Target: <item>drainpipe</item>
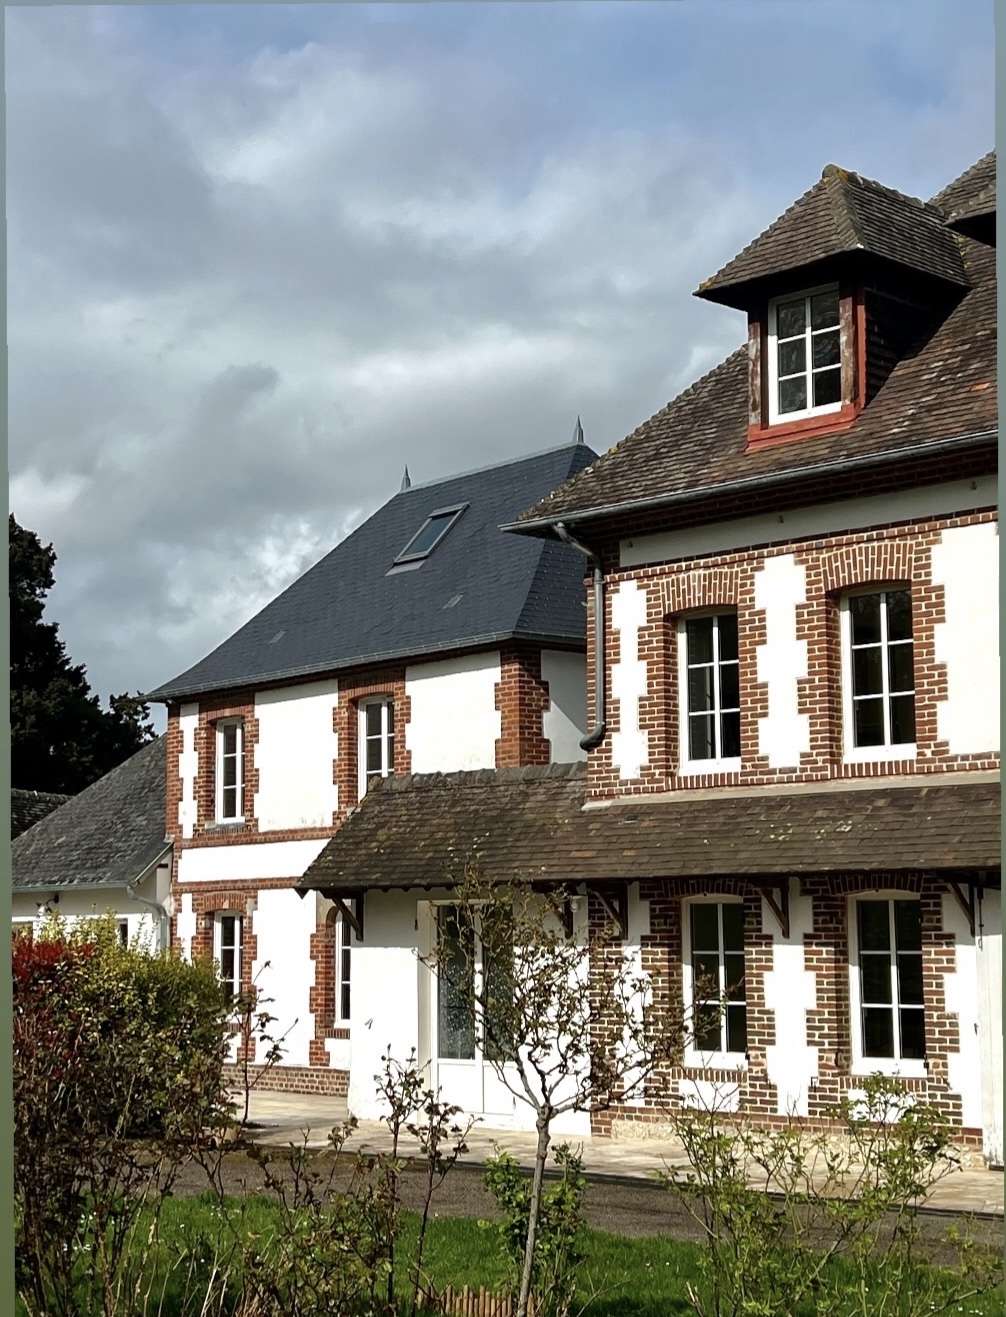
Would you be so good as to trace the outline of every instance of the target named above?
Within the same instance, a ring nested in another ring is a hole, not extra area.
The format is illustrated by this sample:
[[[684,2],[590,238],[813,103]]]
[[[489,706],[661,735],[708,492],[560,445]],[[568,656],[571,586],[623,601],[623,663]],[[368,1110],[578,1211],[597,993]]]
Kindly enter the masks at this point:
[[[599,558],[594,552],[571,535],[564,523],[557,523],[554,527],[556,533],[561,540],[585,556],[593,569],[594,628],[595,648],[595,726],[579,743],[582,749],[589,751],[600,745],[606,733],[605,704],[604,596],[603,591],[603,574]]]
[[[146,874],[141,874],[134,882],[125,886],[126,895],[131,899],[153,911],[157,917],[158,941],[158,951],[162,953],[168,946],[169,913],[165,905],[137,894],[135,888]],[[157,866],[159,869],[161,861],[159,861]]]

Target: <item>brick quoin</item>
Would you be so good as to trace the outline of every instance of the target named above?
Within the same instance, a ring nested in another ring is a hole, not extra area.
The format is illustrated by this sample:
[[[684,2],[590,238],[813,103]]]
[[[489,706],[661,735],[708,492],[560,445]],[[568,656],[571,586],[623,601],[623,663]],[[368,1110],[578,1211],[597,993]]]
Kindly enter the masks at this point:
[[[550,704],[548,683],[542,679],[540,647],[510,642],[500,646],[501,679],[496,685],[495,707],[501,713],[501,737],[496,741],[495,768],[507,768],[550,764],[550,743],[544,736],[542,719]]]

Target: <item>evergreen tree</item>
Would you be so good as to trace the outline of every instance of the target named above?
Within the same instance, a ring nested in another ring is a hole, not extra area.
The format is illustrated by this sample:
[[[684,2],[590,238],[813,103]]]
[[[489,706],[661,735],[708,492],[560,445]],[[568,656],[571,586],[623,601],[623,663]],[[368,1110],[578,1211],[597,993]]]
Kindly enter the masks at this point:
[[[44,620],[46,597],[54,582],[53,569],[57,559],[52,545],[43,546],[37,534],[23,528],[9,515],[9,583],[11,654],[11,751],[12,785],[19,788],[74,794],[82,790],[154,738],[147,705],[136,695],[113,695],[106,711],[90,688],[84,664],[73,665],[59,636],[58,624]]]

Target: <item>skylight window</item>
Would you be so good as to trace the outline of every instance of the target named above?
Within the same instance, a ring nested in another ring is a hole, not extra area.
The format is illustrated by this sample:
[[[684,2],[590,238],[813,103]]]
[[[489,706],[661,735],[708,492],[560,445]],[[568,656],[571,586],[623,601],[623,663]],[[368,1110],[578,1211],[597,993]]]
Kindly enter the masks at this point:
[[[428,557],[444,538],[466,509],[467,504],[438,510],[431,513],[396,558],[395,565],[418,562]]]

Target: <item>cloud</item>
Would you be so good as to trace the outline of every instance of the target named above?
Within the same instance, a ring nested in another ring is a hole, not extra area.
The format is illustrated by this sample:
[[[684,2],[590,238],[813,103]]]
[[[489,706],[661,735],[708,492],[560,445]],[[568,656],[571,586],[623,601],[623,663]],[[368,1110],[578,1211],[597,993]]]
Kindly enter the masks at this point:
[[[991,11],[962,26],[944,4],[872,6],[767,4],[619,5],[397,6],[26,8],[7,12],[10,425],[11,507],[60,554],[51,611],[99,692],[153,686],[196,661],[396,491],[403,465],[420,481],[568,441],[578,412],[592,446],[605,450],[741,341],[742,317],[688,295],[836,159],[911,191],[932,192],[988,147],[991,136]]]

